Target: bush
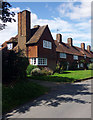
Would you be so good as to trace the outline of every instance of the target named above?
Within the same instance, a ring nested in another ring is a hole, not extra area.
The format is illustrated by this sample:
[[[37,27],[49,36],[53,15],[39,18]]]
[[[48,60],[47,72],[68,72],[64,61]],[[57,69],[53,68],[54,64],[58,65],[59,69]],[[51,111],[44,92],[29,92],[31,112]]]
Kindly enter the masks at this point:
[[[29,64],[26,70],[27,75],[30,75],[32,70],[39,67],[37,67],[37,66]]]
[[[53,74],[53,70],[49,69],[51,68],[45,67],[44,68],[43,67],[41,71],[43,75],[52,75]]]
[[[89,71],[90,70],[93,70],[93,63],[90,63],[88,66]]]
[[[78,70],[78,65],[77,61],[75,61],[70,65],[69,69],[72,70]]]
[[[30,74],[33,76],[38,76],[43,75],[42,71],[38,68],[34,68],[31,72]]]
[[[6,51],[2,51],[2,81],[5,85],[5,83],[10,83],[16,81],[16,80],[25,79],[26,75],[26,69],[29,63],[28,59],[24,56],[21,56],[21,52],[15,53],[15,51],[8,51],[10,52]]]
[[[58,63],[57,62],[56,68],[56,72],[59,73],[63,73],[63,71],[67,69],[67,62],[63,61]]]
[[[60,73],[60,63],[57,63],[56,68],[56,72],[59,73]]]

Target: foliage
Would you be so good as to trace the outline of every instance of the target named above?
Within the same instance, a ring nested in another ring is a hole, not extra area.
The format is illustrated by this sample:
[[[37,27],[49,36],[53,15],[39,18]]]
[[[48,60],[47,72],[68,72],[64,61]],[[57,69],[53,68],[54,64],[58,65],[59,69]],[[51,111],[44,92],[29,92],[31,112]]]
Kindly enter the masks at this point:
[[[27,75],[30,75],[32,70],[35,68],[39,68],[37,66],[29,64],[27,67],[26,71]]]
[[[78,65],[77,61],[74,61],[69,67],[70,70],[77,70],[78,69]]]
[[[2,14],[2,16],[0,16],[0,20],[1,19],[3,23],[10,22],[14,21],[15,22],[17,21],[13,18],[15,15],[15,13],[10,11],[10,9],[8,8],[12,7],[10,3],[8,2],[0,2],[0,6],[2,6],[2,9],[0,10]],[[4,29],[5,28],[5,24],[0,24],[0,30]]]
[[[61,65],[60,72],[60,73],[64,73],[62,72],[67,69],[67,62],[66,61],[62,61],[61,63],[60,61],[60,67]]]
[[[83,60],[80,60],[80,63],[85,63],[85,62],[84,58]]]
[[[41,71],[43,75],[52,75],[53,74],[53,70],[52,70],[48,67],[44,67],[44,69],[43,67]]]
[[[40,69],[38,68],[36,68],[31,71],[31,75],[34,76],[41,76],[52,75],[53,73],[53,72],[50,68],[46,67]]]
[[[43,75],[42,71],[38,68],[34,68],[31,72],[31,75],[34,76],[39,76]]]
[[[20,105],[24,104],[24,103],[28,102],[34,98],[38,97],[48,91],[48,89],[42,86],[32,82],[25,80],[27,81],[21,81],[16,83],[16,84],[5,86],[4,84],[2,90],[3,95],[2,102],[3,113],[8,112],[10,111],[8,110],[14,109],[14,108],[19,106]]]
[[[88,66],[89,71],[90,70],[93,70],[93,63],[90,63]]]
[[[9,83],[17,79],[24,79],[26,76],[26,70],[27,66],[29,63],[27,58],[25,57],[21,57],[19,54],[21,53],[16,53],[13,51],[7,51],[7,54],[6,52],[2,52],[2,77],[3,83]]]
[[[82,79],[93,77],[93,75],[91,71],[92,70],[75,70],[73,71],[64,71],[62,74],[56,73],[52,75],[44,76],[28,76],[32,79],[46,81],[59,82],[72,82]]]
[[[60,73],[64,73],[62,72],[67,69],[67,62],[66,61],[62,61],[62,62],[57,63],[56,68],[56,72]]]
[[[59,73],[60,73],[60,63],[57,63],[56,68],[56,72]]]

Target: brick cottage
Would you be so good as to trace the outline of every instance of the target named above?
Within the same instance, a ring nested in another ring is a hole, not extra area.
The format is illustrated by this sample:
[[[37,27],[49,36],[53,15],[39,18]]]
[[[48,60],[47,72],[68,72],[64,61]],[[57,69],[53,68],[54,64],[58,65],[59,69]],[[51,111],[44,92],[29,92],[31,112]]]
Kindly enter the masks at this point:
[[[73,40],[72,38],[68,38],[67,41],[67,43],[64,43],[62,40],[62,36],[61,34],[57,34],[56,36],[56,40],[54,40],[50,31],[48,25],[41,26],[37,25],[35,25],[31,30],[30,24],[31,26],[30,19],[30,12],[26,10],[23,11],[18,13],[18,35],[15,35],[17,36],[11,38],[11,39],[7,41],[2,44],[2,49],[7,50],[14,50],[17,52],[21,50],[22,50],[25,56],[28,57],[29,61],[30,64],[39,66],[40,67],[46,67],[44,66],[51,68],[49,69],[55,70],[56,66],[57,63],[64,62],[64,61],[67,62],[67,68],[68,70],[70,66],[76,62],[78,68],[84,68],[84,63],[79,61],[85,60],[85,63],[91,63],[93,60],[93,53],[91,50],[91,48],[89,44],[87,47],[87,51],[85,48],[85,43],[81,43],[81,48],[74,46],[73,45]]]

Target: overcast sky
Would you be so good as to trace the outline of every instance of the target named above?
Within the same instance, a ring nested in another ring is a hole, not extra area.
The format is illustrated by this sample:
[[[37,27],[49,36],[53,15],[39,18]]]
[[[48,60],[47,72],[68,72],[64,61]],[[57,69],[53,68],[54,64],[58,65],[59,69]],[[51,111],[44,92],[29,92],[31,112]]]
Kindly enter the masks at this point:
[[[62,39],[63,42],[67,42],[67,38],[70,37],[74,38],[73,39],[73,42],[75,46],[79,46],[80,48],[80,43],[85,42],[86,44],[86,46],[90,44],[91,46],[91,2],[83,2],[86,0],[84,0],[77,2],[77,0],[74,0],[74,2],[24,2],[11,2],[12,7],[10,10],[15,12],[16,13],[15,20],[16,18],[16,22],[11,23],[7,23],[7,28],[1,31],[0,32],[0,43],[2,43],[7,40],[8,40],[12,37],[16,35],[18,30],[17,25],[17,12],[19,12],[26,9],[30,11],[31,11],[31,28],[35,25],[44,25],[48,24],[49,27],[52,33],[53,38],[56,39],[56,33],[61,33],[63,37]]]

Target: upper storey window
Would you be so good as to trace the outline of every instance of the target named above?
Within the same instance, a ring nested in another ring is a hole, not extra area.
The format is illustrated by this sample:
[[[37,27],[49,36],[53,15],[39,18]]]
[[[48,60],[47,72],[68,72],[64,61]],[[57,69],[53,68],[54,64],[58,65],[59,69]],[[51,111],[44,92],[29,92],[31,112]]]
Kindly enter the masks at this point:
[[[43,48],[52,49],[52,43],[48,41],[44,40],[43,41]]]
[[[78,56],[76,55],[74,55],[73,58],[74,60],[78,60]]]
[[[14,44],[11,43],[7,44],[8,51],[9,50],[13,49],[13,45]]]

